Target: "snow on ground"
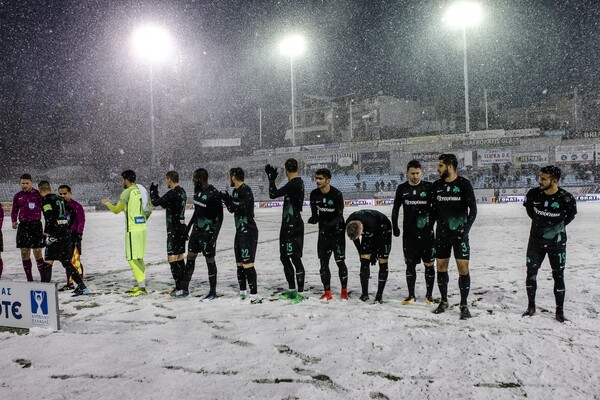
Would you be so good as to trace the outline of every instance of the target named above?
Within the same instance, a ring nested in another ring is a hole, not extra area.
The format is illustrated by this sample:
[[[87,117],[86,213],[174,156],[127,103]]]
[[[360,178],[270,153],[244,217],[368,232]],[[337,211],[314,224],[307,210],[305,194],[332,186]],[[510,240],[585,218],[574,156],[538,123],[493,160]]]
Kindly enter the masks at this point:
[[[309,299],[299,305],[267,300],[262,304],[251,305],[237,299],[238,292],[232,247],[234,231],[232,217],[227,215],[218,244],[219,298],[207,304],[198,301],[208,291],[205,260],[198,258],[190,298],[174,300],[164,298],[172,283],[165,253],[164,211],[156,211],[150,220],[147,259],[150,296],[128,299],[123,293],[133,279],[123,255],[123,216],[106,213],[89,213],[82,258],[93,295],[82,300],[60,292],[61,331],[32,330],[26,335],[0,331],[0,399],[166,399],[220,399],[241,398],[264,399],[407,399],[500,399],[511,398],[546,399],[592,399],[600,395],[599,284],[597,222],[600,215],[600,204],[579,203],[579,214],[568,228],[566,315],[573,323],[564,325],[555,321],[550,267],[546,261],[538,276],[538,314],[531,318],[520,317],[526,306],[524,259],[530,221],[520,204],[482,205],[471,235],[471,320],[459,321],[457,271],[451,263],[449,293],[452,307],[443,315],[431,314],[433,307],[423,304],[424,285],[422,265],[418,267],[417,303],[403,307],[401,300],[407,295],[400,238],[394,238],[384,305],[359,302],[358,256],[353,245],[348,241],[349,288],[356,294],[347,303],[339,300],[339,281],[333,264],[332,285],[336,300],[325,304],[318,301],[322,288],[318,272],[315,226],[307,225],[304,260]],[[257,263],[259,293],[268,298],[286,287],[278,255],[279,210],[256,210],[260,233]],[[25,279],[14,243],[14,231],[5,223],[4,280]],[[62,286],[65,277],[61,267],[56,264],[53,280]],[[374,294],[377,274],[373,268],[370,291]],[[390,215],[390,207],[377,208]]]

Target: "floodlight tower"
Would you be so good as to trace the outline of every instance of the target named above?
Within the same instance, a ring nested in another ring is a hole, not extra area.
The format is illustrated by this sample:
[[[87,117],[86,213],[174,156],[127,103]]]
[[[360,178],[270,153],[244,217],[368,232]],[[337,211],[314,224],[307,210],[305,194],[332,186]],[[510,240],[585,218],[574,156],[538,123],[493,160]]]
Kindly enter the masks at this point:
[[[466,29],[477,25],[481,22],[483,14],[480,4],[466,1],[457,3],[448,8],[443,19],[446,24],[452,27],[456,27],[462,29],[464,61],[464,75],[465,119],[465,127],[467,134],[470,130],[469,107],[468,86],[467,46]]]
[[[153,89],[153,66],[167,60],[171,54],[173,49],[173,43],[170,35],[166,29],[160,26],[154,25],[145,25],[137,28],[134,32],[132,38],[132,43],[135,53],[142,59],[148,63],[150,75],[150,83],[151,129],[151,168],[157,167],[156,141],[155,143],[155,123]]]
[[[292,146],[296,146],[295,122],[295,97],[294,74],[294,64],[293,62],[294,58],[300,55],[304,52],[306,45],[304,38],[301,36],[296,34],[288,37],[281,41],[279,46],[280,52],[284,55],[289,56],[290,61],[291,79],[291,97],[292,119]]]

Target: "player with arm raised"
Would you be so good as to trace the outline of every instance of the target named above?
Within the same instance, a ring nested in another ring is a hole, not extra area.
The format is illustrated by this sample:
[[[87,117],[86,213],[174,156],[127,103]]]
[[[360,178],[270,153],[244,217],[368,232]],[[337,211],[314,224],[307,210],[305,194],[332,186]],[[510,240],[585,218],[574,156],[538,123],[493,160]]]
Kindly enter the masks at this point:
[[[301,216],[304,198],[304,184],[298,172],[298,161],[292,158],[285,161],[285,171],[288,182],[278,189],[275,183],[277,176],[277,169],[268,163],[265,167],[269,182],[269,198],[274,199],[284,196],[284,200],[280,233],[280,259],[282,263],[289,290],[279,297],[283,300],[289,299],[295,304],[301,302],[304,298],[305,270],[302,261],[304,237],[304,223]]]
[[[147,220],[151,214],[152,210],[147,197],[146,191],[143,187],[136,184],[136,175],[134,171],[130,170],[126,170],[121,173],[123,190],[116,205],[113,205],[107,197],[101,201],[109,210],[116,214],[124,211],[125,217],[125,238],[126,258],[132,270],[136,282],[134,286],[128,289],[127,293],[129,297],[135,297],[148,294],[146,287],[146,266],[144,262],[144,258],[146,249],[147,225]]]
[[[185,251],[185,244],[187,237],[187,227],[185,223],[185,214],[187,198],[186,191],[179,185],[179,175],[177,171],[167,171],[165,178],[166,185],[169,190],[160,198],[157,184],[151,183],[150,188],[150,196],[153,207],[160,206],[166,210],[167,252],[167,257],[175,284],[174,289],[167,295],[171,298],[183,298],[189,296],[189,287],[183,284],[183,274],[185,267],[184,255]]]

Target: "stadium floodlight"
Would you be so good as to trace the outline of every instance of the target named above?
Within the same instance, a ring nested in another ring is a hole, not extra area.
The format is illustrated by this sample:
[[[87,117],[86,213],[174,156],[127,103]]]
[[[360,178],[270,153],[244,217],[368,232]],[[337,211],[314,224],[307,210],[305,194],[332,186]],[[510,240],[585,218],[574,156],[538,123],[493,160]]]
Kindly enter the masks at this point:
[[[279,47],[280,53],[290,58],[291,82],[291,97],[292,119],[292,146],[296,146],[295,123],[295,97],[294,74],[294,65],[293,61],[295,57],[299,56],[304,53],[306,46],[305,38],[297,34],[289,36],[280,42]]]
[[[172,39],[168,31],[163,27],[155,25],[145,25],[137,28],[134,32],[132,38],[132,44],[135,51],[138,56],[152,64],[166,61],[173,51],[173,44]]]
[[[173,44],[171,36],[165,28],[155,25],[145,25],[137,28],[132,35],[132,45],[136,55],[148,63],[150,70],[150,88],[151,122],[151,152],[152,150],[151,167],[153,168],[157,166],[157,159],[155,137],[155,121],[153,91],[153,65],[165,61],[170,57],[173,50]]]
[[[467,47],[466,29],[470,27],[477,26],[483,18],[483,12],[480,4],[473,2],[461,2],[453,5],[448,8],[444,17],[443,20],[448,26],[461,28],[463,37],[464,69],[465,113],[465,129],[467,133],[470,131],[469,108],[468,87]]]

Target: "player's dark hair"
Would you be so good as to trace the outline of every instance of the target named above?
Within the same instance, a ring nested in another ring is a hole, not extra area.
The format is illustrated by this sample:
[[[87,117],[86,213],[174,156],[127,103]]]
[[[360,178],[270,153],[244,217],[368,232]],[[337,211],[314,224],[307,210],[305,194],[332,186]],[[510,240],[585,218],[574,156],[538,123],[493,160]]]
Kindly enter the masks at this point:
[[[177,171],[169,171],[166,173],[166,177],[170,179],[173,183],[178,183],[179,181],[179,175]]]
[[[49,181],[45,180],[43,180],[38,183],[38,190],[43,191],[51,191],[51,187]]]
[[[331,179],[332,176],[330,170],[326,168],[322,168],[317,170],[316,169],[315,176],[321,175],[327,179]]]
[[[452,165],[456,171],[457,169],[458,163],[457,159],[455,155],[450,153],[446,153],[448,154],[441,154],[438,159],[439,160],[443,162],[446,166]]]
[[[407,171],[411,168],[423,169],[422,168],[421,163],[417,160],[412,160],[408,162],[407,167]]]
[[[136,175],[134,171],[132,170],[124,170],[121,175],[123,179],[127,180],[132,183],[135,183],[136,179]]]
[[[235,168],[231,168],[229,172],[230,176],[234,177],[239,181],[244,181],[245,177],[245,174],[242,168],[238,167],[233,167]]]
[[[296,159],[291,158],[285,161],[285,170],[288,172],[297,172],[298,170],[298,163]]]
[[[208,173],[206,169],[202,168],[199,168],[194,171],[193,176],[193,181],[196,182],[207,182],[208,180]]]
[[[346,232],[348,237],[352,240],[356,240],[359,236],[358,232],[359,232],[361,226],[361,222],[359,221],[354,220],[349,222],[348,223],[346,227]]]
[[[20,180],[30,180],[30,181],[32,180],[32,176],[30,174],[26,173],[20,176]]]
[[[66,189],[68,193],[69,193],[73,192],[71,191],[71,187],[69,185],[63,184],[58,187],[58,190],[65,189]]]
[[[560,180],[561,175],[561,171],[560,168],[554,165],[551,165],[543,167],[540,170],[541,173],[544,173],[550,175],[552,179]]]

